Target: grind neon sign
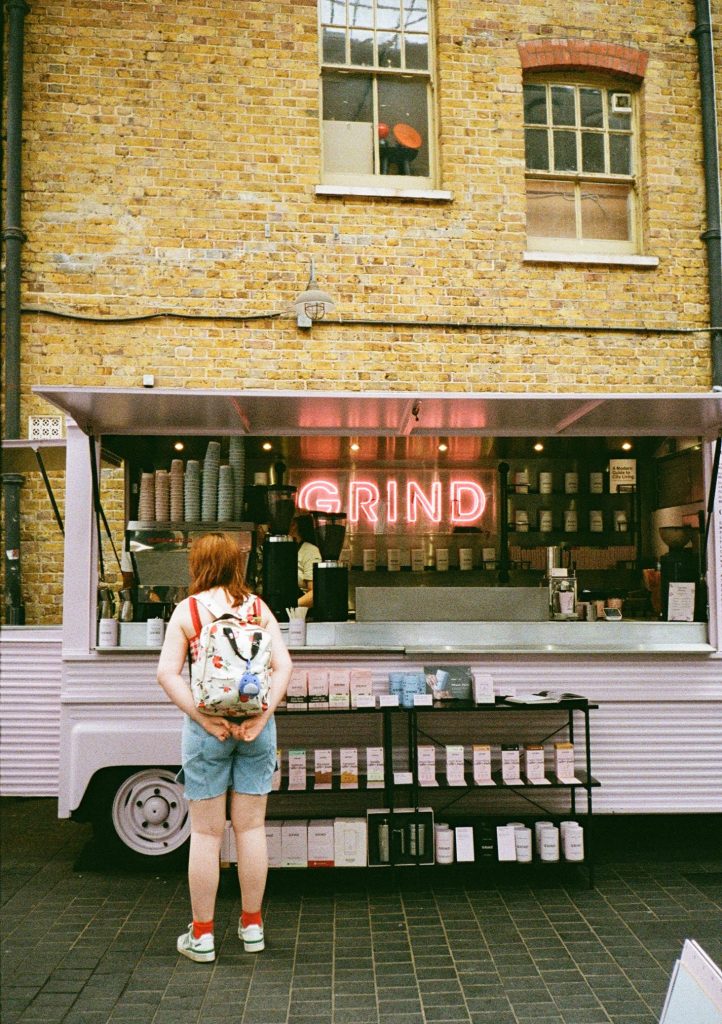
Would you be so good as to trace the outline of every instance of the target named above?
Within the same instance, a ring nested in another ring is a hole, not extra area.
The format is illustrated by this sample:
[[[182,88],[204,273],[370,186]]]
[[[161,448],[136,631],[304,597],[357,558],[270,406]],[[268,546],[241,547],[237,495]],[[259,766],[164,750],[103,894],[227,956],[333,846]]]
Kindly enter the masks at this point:
[[[300,486],[297,495],[297,506],[303,509],[337,513],[346,509],[350,525],[377,525],[382,515],[388,525],[425,523],[436,524],[447,521],[456,526],[477,525],[484,513],[487,503],[487,496],[483,487],[477,481],[466,479],[453,479],[444,484],[438,479],[424,485],[412,477],[401,481],[390,475],[381,484],[371,479],[350,479],[344,496],[336,481],[319,477],[307,480]]]

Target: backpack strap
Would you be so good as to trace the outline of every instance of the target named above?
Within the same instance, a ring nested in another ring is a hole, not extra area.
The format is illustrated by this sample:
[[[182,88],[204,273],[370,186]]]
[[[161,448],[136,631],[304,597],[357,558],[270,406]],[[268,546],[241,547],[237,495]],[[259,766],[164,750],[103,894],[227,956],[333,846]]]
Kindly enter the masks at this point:
[[[198,603],[195,597],[191,596],[189,599],[189,605],[192,622],[196,637],[200,635],[202,627],[198,610]]]

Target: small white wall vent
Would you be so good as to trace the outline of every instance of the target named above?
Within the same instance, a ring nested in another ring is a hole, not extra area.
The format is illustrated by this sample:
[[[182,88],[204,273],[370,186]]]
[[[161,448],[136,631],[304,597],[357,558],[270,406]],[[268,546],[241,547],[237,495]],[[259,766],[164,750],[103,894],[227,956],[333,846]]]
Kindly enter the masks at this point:
[[[626,92],[613,92],[611,98],[612,113],[632,114],[632,98],[630,93]]]
[[[37,415],[28,417],[28,438],[31,440],[53,440],[62,439],[63,435],[63,417],[60,415]]]

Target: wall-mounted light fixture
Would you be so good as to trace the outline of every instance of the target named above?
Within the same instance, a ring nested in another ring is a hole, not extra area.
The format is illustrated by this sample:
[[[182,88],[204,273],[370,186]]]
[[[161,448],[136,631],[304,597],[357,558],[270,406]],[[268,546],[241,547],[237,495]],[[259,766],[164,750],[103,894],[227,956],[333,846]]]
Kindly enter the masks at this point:
[[[313,258],[310,257],[310,276],[305,290],[297,296],[293,303],[297,318],[297,326],[304,329],[310,328],[313,322],[321,319],[335,308],[335,303],[329,294],[320,290],[315,277],[315,267]]]
[[[444,441],[443,440],[439,442],[438,447],[438,451],[443,452],[441,453],[448,451],[448,444]]]
[[[179,452],[184,450],[185,446],[183,442],[179,440],[180,441],[176,441],[174,445],[174,449]]]
[[[623,451],[630,451],[633,447],[631,442],[627,441],[624,441],[621,446]]]
[[[544,449],[544,445],[541,441],[537,441],[533,446],[534,451],[539,452],[543,451]]]
[[[262,444],[262,449],[265,451],[271,451],[273,447],[272,443],[267,441]]]

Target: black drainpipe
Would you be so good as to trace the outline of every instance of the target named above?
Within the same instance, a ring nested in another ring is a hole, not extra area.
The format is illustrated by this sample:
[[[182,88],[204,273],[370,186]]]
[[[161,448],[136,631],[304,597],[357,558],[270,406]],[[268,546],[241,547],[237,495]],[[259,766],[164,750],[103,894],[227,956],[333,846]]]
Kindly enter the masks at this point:
[[[23,0],[7,0],[8,24],[7,135],[6,160],[6,209],[3,235],[6,249],[5,317],[5,413],[4,436],[9,439],[20,438],[20,310],[21,250],[25,237],[21,228],[21,176],[24,20],[29,8]],[[4,505],[5,619],[8,624],[23,625],[25,620],[25,610],[22,597],[20,546],[20,488],[24,480],[21,474],[2,474]]]
[[[714,390],[722,390],[722,253],[720,207],[720,178],[714,69],[714,52],[709,0],[696,0],[696,26],[691,34],[697,41],[700,82],[707,227],[700,237],[705,241],[707,247],[712,363],[712,385]]]

